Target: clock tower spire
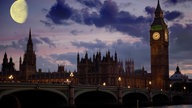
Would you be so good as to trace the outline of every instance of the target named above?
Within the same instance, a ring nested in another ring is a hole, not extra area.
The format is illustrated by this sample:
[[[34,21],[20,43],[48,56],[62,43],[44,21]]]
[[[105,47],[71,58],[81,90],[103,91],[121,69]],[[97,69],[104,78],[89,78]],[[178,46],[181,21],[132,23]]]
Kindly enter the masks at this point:
[[[159,0],[158,1],[158,2],[155,12],[155,17],[163,17],[163,12],[160,5]]]
[[[162,11],[159,0],[158,1],[157,6],[155,10],[155,16],[153,21],[151,25],[150,32],[150,40],[151,58],[151,65],[152,83],[152,88],[155,89],[168,89],[169,81],[169,52],[168,48],[169,44],[168,37],[168,29],[166,24],[164,21],[163,11]]]

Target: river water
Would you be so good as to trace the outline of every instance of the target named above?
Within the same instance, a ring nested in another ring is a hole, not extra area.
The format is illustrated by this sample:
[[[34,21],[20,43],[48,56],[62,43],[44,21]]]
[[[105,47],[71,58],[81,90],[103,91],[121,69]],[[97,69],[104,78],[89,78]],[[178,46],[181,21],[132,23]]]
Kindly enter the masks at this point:
[[[192,105],[172,105],[170,106],[162,106],[148,107],[140,107],[143,108],[192,108]]]

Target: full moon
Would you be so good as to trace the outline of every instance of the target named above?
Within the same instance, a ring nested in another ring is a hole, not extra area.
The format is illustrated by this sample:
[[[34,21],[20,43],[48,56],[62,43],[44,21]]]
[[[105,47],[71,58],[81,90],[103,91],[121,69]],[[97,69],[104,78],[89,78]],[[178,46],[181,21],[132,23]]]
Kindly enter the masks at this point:
[[[21,24],[25,22],[27,18],[28,14],[28,9],[27,4],[25,0],[16,0],[12,5],[10,9],[10,14],[13,20],[16,22]]]

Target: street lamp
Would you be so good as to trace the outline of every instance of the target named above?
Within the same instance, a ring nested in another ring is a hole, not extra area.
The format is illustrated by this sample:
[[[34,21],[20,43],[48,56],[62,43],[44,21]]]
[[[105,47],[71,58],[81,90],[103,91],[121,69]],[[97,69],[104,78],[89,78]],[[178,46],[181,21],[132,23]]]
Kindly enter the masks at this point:
[[[74,75],[72,71],[70,74],[71,79],[73,76],[74,78]]]
[[[10,75],[8,78],[11,80],[13,80],[14,76],[13,78],[13,75]]]
[[[170,103],[172,103],[172,84],[169,85],[170,89]]]
[[[118,77],[119,88],[121,85],[121,79],[122,81],[121,77]]]
[[[69,79],[68,77],[64,82],[66,85],[67,83],[68,88],[68,96],[69,94],[68,98],[68,102],[70,106],[73,106],[74,104],[74,87],[72,83],[74,75],[72,71],[69,75]]]
[[[184,94],[186,91],[186,86],[184,86],[183,88],[184,90]]]
[[[121,81],[121,77],[118,77],[118,81],[120,82]]]
[[[12,83],[12,81],[14,78],[13,74],[12,76],[11,74],[8,78]]]
[[[66,81],[63,81],[68,85],[70,85],[71,82],[67,77]]]
[[[184,85],[183,89],[186,90],[186,87]]]
[[[148,83],[149,85],[149,89],[148,87],[150,93],[151,89],[151,86],[152,82],[150,80]]]
[[[105,86],[106,86],[106,83],[104,81],[102,85]]]
[[[152,82],[150,81],[148,82],[149,86],[149,90],[151,90],[151,88]]]
[[[150,87],[152,83],[150,80],[149,83]]]
[[[170,89],[170,93],[172,90],[172,84],[169,85]]]
[[[70,83],[68,84],[69,90],[69,99],[68,99],[70,106],[73,106],[74,104],[74,93],[73,80],[74,75],[72,71],[69,76],[70,76],[70,81],[68,80]]]
[[[152,102],[152,97],[151,86],[152,82],[151,81],[147,82],[149,83],[149,90],[150,102]]]
[[[70,74],[70,79],[72,84],[73,82],[74,75],[72,71]]]
[[[120,76],[118,78],[118,82],[119,84],[117,89],[118,91],[118,104],[121,104],[122,102],[122,96],[121,83],[122,80]]]

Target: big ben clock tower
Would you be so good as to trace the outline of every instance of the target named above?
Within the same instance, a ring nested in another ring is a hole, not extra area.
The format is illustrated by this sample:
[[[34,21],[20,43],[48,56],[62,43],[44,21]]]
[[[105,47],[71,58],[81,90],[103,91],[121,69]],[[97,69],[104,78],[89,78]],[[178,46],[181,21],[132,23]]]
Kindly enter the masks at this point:
[[[151,24],[150,33],[150,39],[151,57],[151,65],[152,83],[152,89],[168,89],[169,83],[169,47],[168,49],[169,43],[169,36],[167,26],[165,22],[164,21],[163,11],[161,9],[160,5],[159,0],[155,11],[155,15],[153,23]]]

